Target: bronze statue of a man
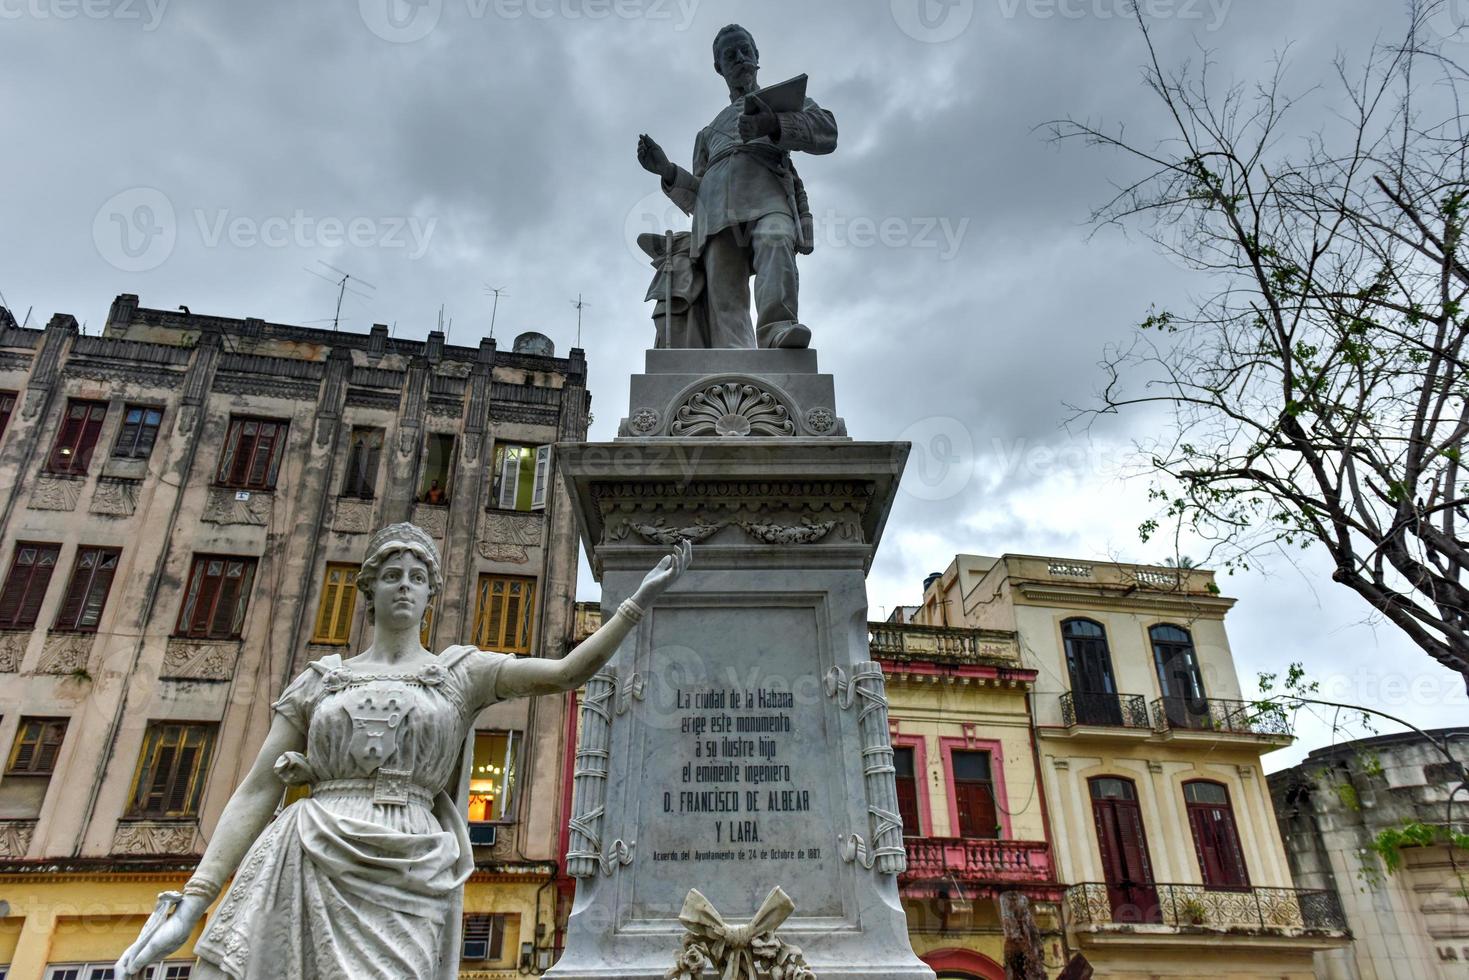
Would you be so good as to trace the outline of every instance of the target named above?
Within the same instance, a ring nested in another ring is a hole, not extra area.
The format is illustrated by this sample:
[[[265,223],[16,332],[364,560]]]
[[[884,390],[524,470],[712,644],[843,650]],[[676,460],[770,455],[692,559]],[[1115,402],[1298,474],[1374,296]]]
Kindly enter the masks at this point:
[[[777,112],[757,97],[758,50],[750,32],[731,24],[718,32],[713,44],[715,70],[728,84],[731,104],[697,135],[691,172],[671,163],[659,145],[645,134],[639,138],[638,159],[643,168],[661,177],[663,191],[686,213],[692,215],[691,258],[703,264],[709,348],[803,348],[809,345],[810,330],[798,322],[798,281],[796,253],[810,254],[812,230],[804,192],[790,157],[795,150],[824,155],[836,149],[837,129],[834,116],[807,97],[799,111]],[[756,320],[753,329],[750,314],[750,278],[753,274]]]

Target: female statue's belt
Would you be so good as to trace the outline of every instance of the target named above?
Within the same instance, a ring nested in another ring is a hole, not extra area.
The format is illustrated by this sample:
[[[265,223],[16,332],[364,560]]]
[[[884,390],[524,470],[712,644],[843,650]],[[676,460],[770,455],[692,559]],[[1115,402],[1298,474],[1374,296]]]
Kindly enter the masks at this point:
[[[373,777],[331,779],[315,782],[311,787],[312,798],[321,798],[331,796],[361,798],[369,798],[374,804],[405,805],[411,802],[431,808],[434,802],[435,793],[411,780],[412,772],[379,769]]]

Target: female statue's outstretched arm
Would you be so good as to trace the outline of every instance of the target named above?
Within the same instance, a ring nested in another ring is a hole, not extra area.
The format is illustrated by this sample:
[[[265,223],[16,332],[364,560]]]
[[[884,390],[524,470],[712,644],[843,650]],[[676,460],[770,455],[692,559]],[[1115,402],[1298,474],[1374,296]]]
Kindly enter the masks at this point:
[[[217,895],[223,883],[231,877],[251,845],[271,821],[281,800],[284,786],[274,771],[274,763],[283,753],[304,751],[306,736],[283,716],[276,713],[269,732],[252,768],[230,798],[219,819],[214,836],[208,845],[176,911],[152,936],[140,937],[117,962],[115,972],[122,980],[142,974],[146,967],[159,961],[182,946]]]
[[[477,692],[480,703],[525,696],[551,694],[574,690],[583,685],[609,661],[627,634],[636,624],[645,610],[682,575],[692,561],[692,546],[685,540],[678,545],[650,571],[632,597],[591,636],[559,660],[531,658],[517,659],[504,663],[498,672],[486,675],[496,690]]]

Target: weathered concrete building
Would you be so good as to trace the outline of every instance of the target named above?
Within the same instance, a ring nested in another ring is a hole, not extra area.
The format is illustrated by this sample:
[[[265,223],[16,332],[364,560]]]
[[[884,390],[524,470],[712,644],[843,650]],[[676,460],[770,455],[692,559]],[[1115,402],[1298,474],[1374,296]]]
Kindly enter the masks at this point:
[[[589,404],[582,351],[557,359],[544,338],[531,334],[512,351],[449,346],[437,331],[424,342],[393,339],[385,326],[360,334],[141,308],[135,295],[116,299],[101,336],[82,336],[73,317],[57,314],[43,331],[0,324],[0,752],[0,979],[85,980],[130,944],[160,890],[181,886],[269,727],[271,701],[309,659],[361,650],[365,615],[353,584],[368,534],[383,524],[410,519],[434,535],[444,555],[445,584],[424,632],[430,649],[463,642],[530,656],[560,656],[571,636],[578,545],[568,500],[552,474],[551,444],[585,438]],[[557,937],[554,883],[567,726],[564,700],[543,699],[495,706],[478,719],[470,813],[479,869],[467,889],[464,974],[478,978],[517,976],[519,966],[549,962]],[[166,976],[187,977],[182,959]]]
[[[1020,665],[1034,672],[1032,698],[1037,765],[1064,902],[1066,953],[1083,952],[1101,977],[1131,980],[1180,980],[1205,974],[1218,977],[1310,980],[1315,952],[1348,942],[1334,892],[1296,888],[1274,822],[1260,757],[1292,740],[1284,713],[1259,710],[1244,699],[1222,620],[1234,601],[1220,595],[1212,572],[1018,555],[995,557],[959,555],[945,572],[929,576],[921,605],[901,617],[920,626],[997,630],[1015,637]]]
[[[1469,854],[1444,843],[1403,848],[1401,869],[1390,875],[1371,845],[1379,833],[1411,824],[1469,832],[1469,793],[1460,791],[1449,809],[1451,794],[1461,785],[1469,758],[1469,727],[1427,733],[1454,753],[1457,765],[1418,734],[1406,733],[1363,739],[1313,751],[1301,765],[1270,775],[1269,784],[1292,871],[1301,886],[1328,890],[1339,896],[1355,940],[1350,948],[1318,953],[1316,976],[1322,980],[1458,980],[1469,976]]]

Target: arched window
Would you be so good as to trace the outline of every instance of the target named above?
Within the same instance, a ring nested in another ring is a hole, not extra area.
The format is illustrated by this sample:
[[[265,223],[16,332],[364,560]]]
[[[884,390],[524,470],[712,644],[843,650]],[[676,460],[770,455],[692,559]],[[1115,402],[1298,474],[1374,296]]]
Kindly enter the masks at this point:
[[[1089,619],[1075,618],[1063,621],[1061,628],[1076,715],[1078,724],[1109,725],[1122,725],[1123,719],[1105,631],[1101,624]]]
[[[1089,779],[1089,785],[1100,856],[1113,917],[1115,922],[1150,923],[1161,922],[1161,910],[1153,876],[1147,842],[1135,785],[1130,779],[1106,776]]]
[[[1210,727],[1208,704],[1192,637],[1186,629],[1172,624],[1158,624],[1149,629],[1166,717],[1172,727],[1198,729]]]
[[[1205,887],[1219,889],[1247,889],[1251,886],[1227,788],[1219,783],[1199,780],[1185,783],[1183,787],[1190,825]]]

